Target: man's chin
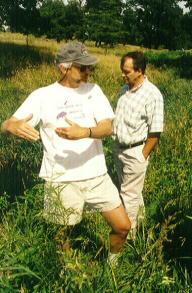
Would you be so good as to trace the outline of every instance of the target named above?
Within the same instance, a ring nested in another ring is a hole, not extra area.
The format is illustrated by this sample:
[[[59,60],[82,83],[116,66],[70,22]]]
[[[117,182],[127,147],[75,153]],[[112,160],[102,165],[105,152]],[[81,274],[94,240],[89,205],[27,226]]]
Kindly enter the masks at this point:
[[[129,84],[129,80],[125,79],[124,78],[124,83]]]
[[[89,78],[84,78],[81,80],[83,83],[87,83],[88,79]]]
[[[77,82],[77,87],[81,86],[81,85],[86,83],[88,81],[84,79],[82,79]]]

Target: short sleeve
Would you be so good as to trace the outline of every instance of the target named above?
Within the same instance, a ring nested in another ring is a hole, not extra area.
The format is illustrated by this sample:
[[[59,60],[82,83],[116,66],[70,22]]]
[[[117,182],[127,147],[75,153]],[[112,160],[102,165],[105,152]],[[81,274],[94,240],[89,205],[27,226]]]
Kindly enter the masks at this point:
[[[37,91],[32,92],[23,103],[17,110],[13,115],[13,117],[15,117],[18,119],[23,119],[27,117],[28,115],[33,114],[33,118],[28,122],[28,124],[34,127],[39,123],[40,119],[40,101],[39,90],[35,90]]]
[[[151,107],[151,113],[150,117],[151,117],[149,121],[149,133],[160,132],[164,131],[163,130],[164,112],[164,106],[162,94],[158,91],[154,94],[153,99],[153,101]]]
[[[115,116],[111,106],[108,99],[107,98],[104,94],[100,87],[97,85],[96,84],[92,90],[93,91],[92,96],[92,104],[94,117],[97,122],[97,123],[102,120],[107,119],[114,119]]]

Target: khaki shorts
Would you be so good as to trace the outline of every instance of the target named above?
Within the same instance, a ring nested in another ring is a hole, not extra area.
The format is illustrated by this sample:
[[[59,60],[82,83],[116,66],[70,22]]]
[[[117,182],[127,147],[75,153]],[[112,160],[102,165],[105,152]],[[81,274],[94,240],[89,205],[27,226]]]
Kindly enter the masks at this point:
[[[103,212],[112,210],[116,208],[122,204],[118,191],[108,174],[107,174],[94,178],[86,180],[73,182],[62,182],[57,183],[53,182],[45,182],[45,187],[44,217],[49,221],[59,224],[66,225],[75,225],[81,221],[83,212],[85,205],[90,209],[98,210],[99,212]]]

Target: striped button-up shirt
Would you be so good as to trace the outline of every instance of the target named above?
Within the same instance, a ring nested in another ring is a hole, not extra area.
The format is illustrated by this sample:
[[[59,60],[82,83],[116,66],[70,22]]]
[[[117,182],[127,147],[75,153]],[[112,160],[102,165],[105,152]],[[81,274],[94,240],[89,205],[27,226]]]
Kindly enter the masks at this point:
[[[116,116],[114,122],[114,138],[119,141],[119,143],[127,144],[127,145],[136,143],[147,139],[149,133],[159,132],[163,132],[163,99],[162,95],[156,86],[153,84],[145,77],[144,82],[138,87],[134,89],[129,91],[129,86],[127,85],[124,86],[121,91],[116,110]]]

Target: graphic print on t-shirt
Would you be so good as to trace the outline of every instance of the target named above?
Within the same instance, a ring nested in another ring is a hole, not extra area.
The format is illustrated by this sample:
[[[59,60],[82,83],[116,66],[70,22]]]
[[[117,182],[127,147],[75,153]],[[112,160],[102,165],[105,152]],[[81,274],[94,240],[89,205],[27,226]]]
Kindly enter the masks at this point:
[[[79,123],[85,116],[85,114],[83,110],[83,104],[81,103],[73,103],[75,104],[69,103],[67,100],[64,104],[57,107],[57,113],[56,118],[57,122],[61,123],[63,119],[67,118],[73,121],[74,122]]]

